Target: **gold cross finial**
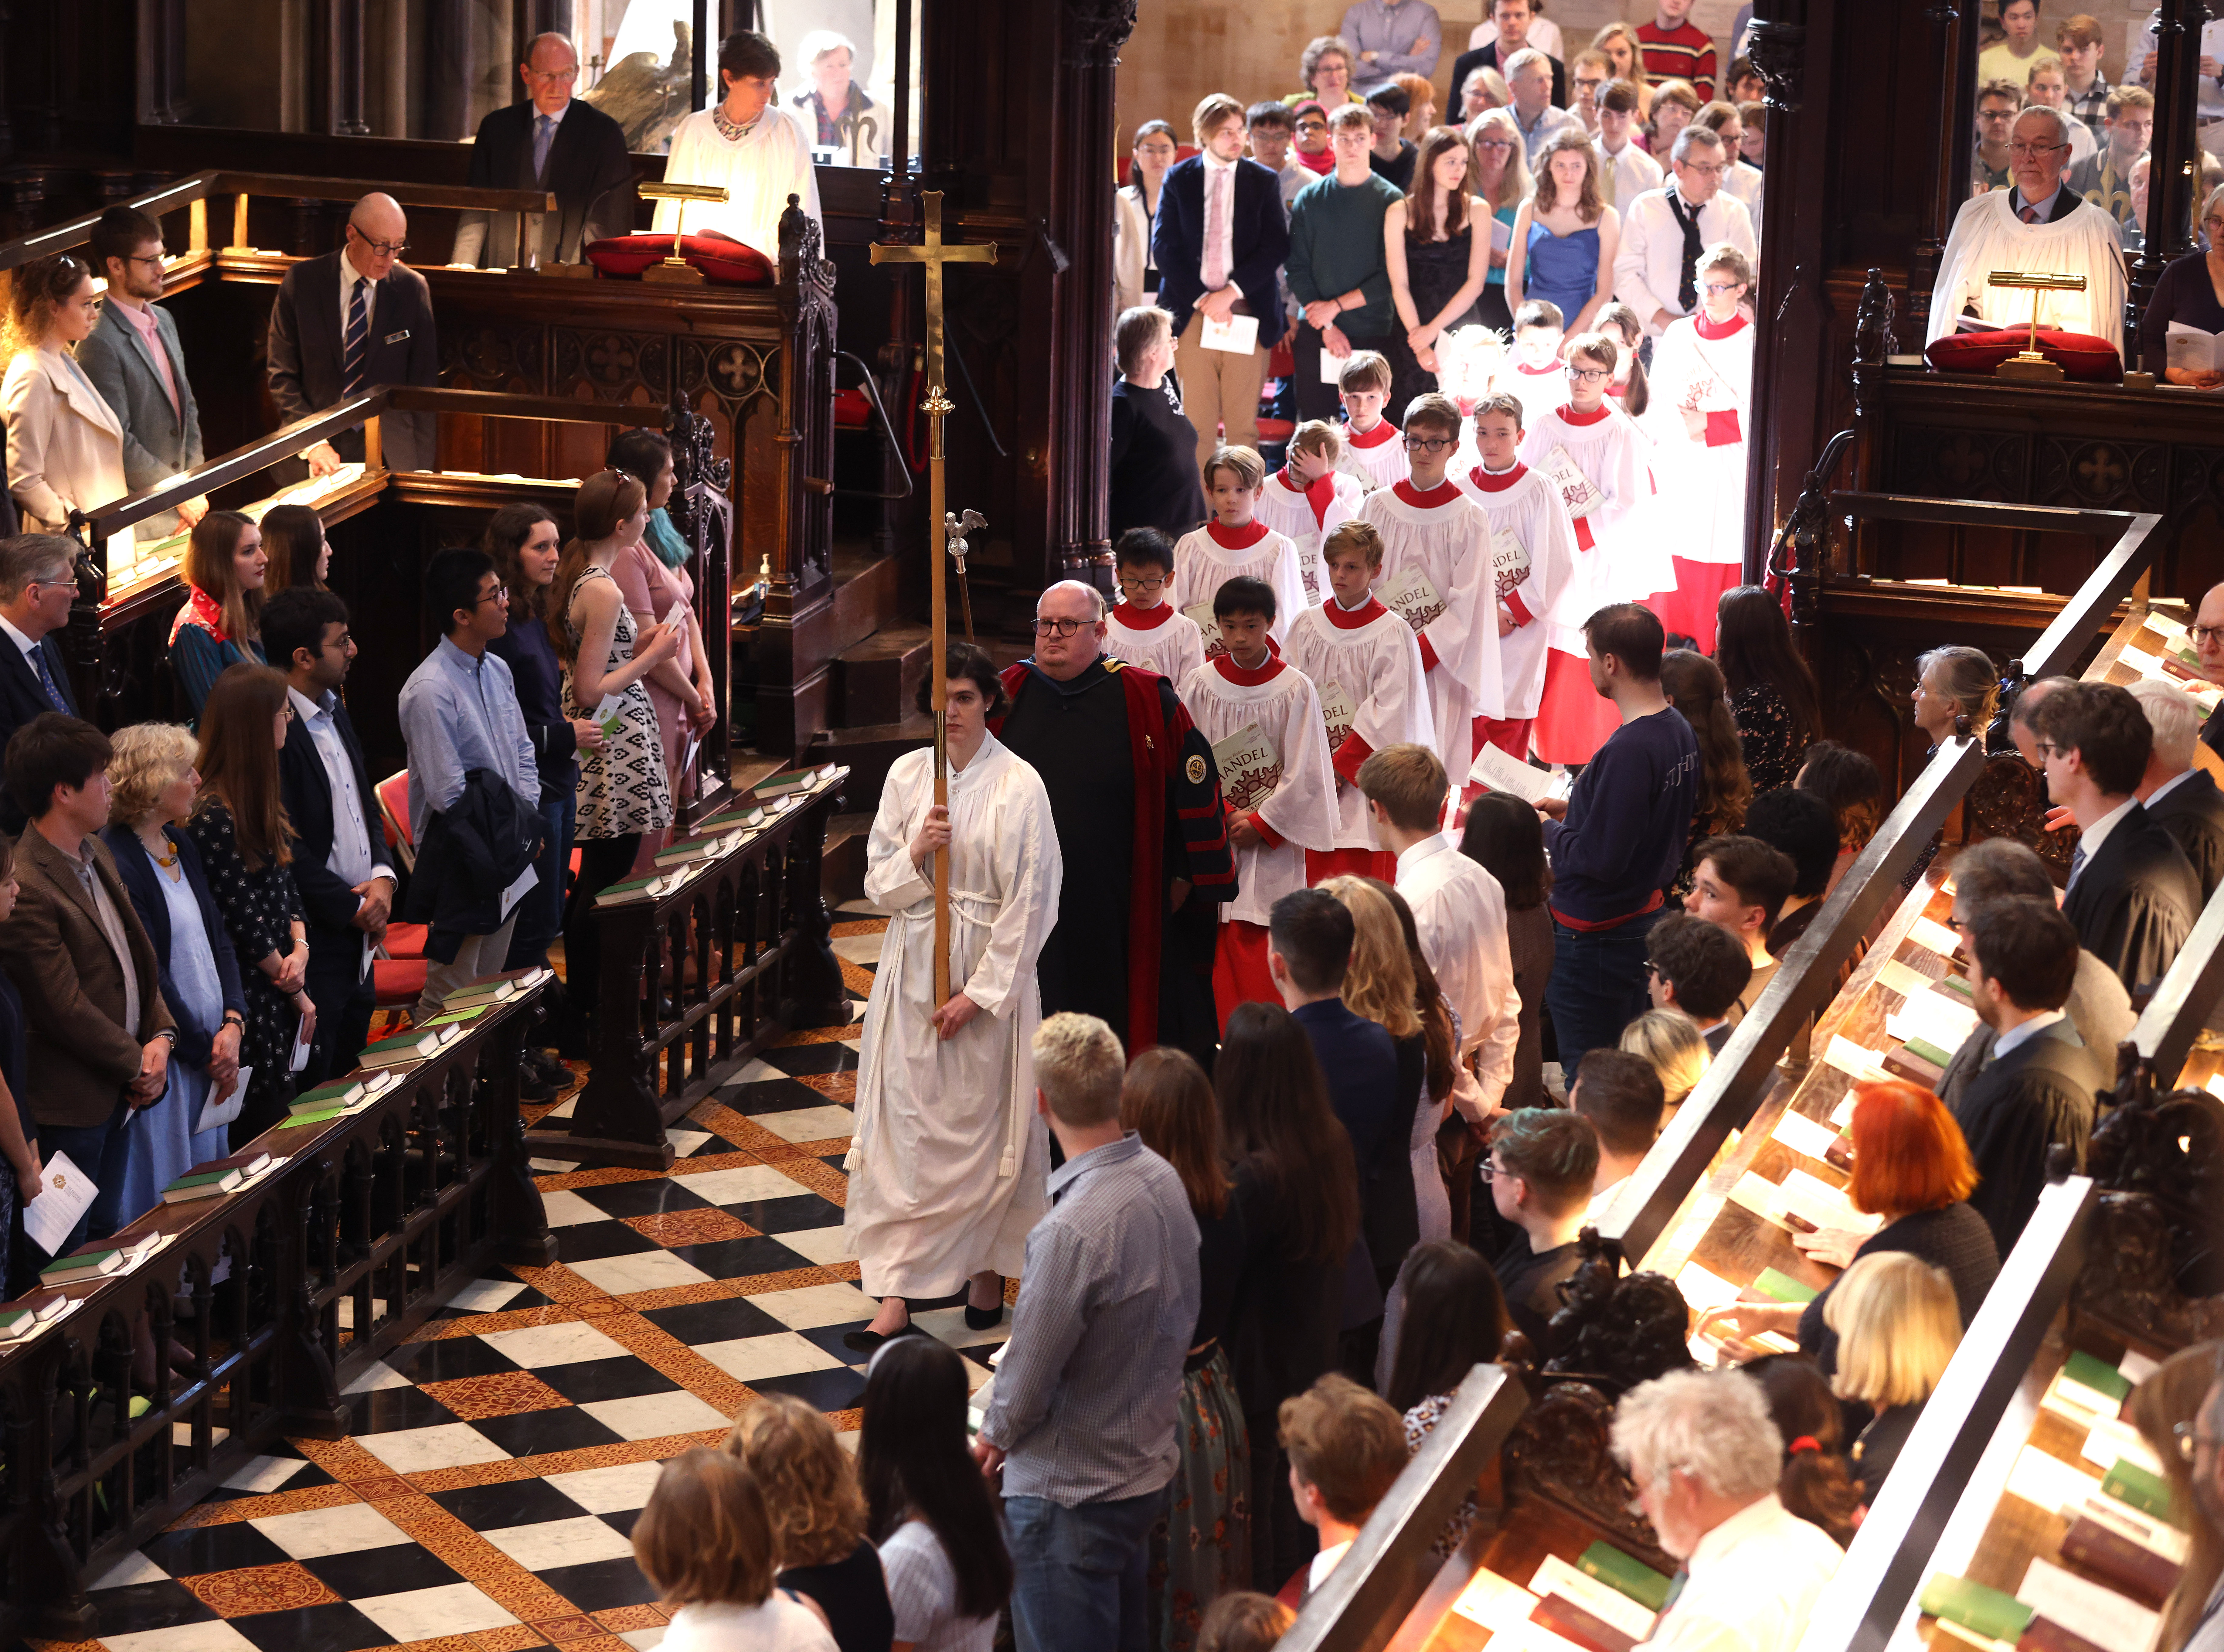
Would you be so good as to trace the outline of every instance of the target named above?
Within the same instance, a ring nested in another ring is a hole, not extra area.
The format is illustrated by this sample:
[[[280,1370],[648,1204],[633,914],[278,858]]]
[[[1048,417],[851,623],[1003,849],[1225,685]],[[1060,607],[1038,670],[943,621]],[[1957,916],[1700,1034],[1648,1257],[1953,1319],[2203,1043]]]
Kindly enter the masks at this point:
[[[945,244],[941,238],[941,192],[922,192],[924,241],[918,244],[874,244],[869,248],[870,263],[914,263],[924,264],[926,286],[926,383],[931,397],[944,386],[943,359],[944,317],[943,266],[951,262],[994,263],[996,251],[995,244]]]

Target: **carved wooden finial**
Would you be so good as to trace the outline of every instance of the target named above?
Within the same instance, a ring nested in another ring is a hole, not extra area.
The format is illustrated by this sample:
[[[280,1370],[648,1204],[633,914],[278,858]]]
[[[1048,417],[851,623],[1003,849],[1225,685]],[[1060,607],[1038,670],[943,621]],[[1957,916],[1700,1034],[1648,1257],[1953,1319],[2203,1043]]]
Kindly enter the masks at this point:
[[[1868,270],[1857,309],[1854,359],[1858,363],[1881,364],[1898,351],[1895,332],[1896,300],[1880,268],[1872,267]]]

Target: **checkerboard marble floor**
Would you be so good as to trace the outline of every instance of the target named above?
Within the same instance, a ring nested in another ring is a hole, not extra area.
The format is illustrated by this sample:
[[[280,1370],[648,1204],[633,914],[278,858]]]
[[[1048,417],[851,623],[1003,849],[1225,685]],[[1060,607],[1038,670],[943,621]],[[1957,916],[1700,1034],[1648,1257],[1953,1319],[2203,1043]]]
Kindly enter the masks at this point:
[[[662,1639],[665,1616],[631,1559],[629,1532],[666,1458],[721,1439],[730,1418],[758,1392],[798,1394],[854,1432],[864,1372],[841,1339],[875,1313],[839,1242],[861,1021],[887,921],[862,906],[837,912],[833,940],[853,1001],[849,1024],[798,1031],[749,1064],[669,1134],[679,1156],[668,1174],[534,1161],[560,1259],[548,1269],[498,1269],[477,1282],[347,1391],[353,1432],[340,1441],[291,1440],[242,1467],[218,1493],[97,1582],[98,1640],[33,1643],[50,1652],[342,1652],[407,1647],[420,1652],[513,1652],[548,1644],[572,1652],[644,1652]],[[976,1387],[1003,1330],[967,1331],[958,1297],[917,1319],[967,1356]]]

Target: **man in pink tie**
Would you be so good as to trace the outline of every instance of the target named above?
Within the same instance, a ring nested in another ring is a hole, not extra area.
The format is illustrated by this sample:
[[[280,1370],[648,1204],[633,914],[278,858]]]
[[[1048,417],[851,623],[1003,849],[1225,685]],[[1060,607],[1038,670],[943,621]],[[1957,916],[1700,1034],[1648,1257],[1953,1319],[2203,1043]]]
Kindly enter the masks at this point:
[[[1153,237],[1153,261],[1160,275],[1159,304],[1171,313],[1184,408],[1197,432],[1199,465],[1221,445],[1257,447],[1257,405],[1269,349],[1280,328],[1276,275],[1289,246],[1277,174],[1244,156],[1244,107],[1227,94],[1214,92],[1197,105],[1192,127],[1199,154],[1176,163],[1164,179]]]

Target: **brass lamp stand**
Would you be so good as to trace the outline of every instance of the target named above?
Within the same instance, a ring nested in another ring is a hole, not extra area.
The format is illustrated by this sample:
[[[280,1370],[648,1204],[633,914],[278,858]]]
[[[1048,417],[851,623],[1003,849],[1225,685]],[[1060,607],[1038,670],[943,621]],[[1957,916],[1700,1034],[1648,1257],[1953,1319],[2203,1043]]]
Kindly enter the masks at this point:
[[[639,195],[652,200],[673,200],[680,203],[676,215],[673,252],[667,259],[643,270],[641,278],[645,282],[702,285],[705,277],[680,255],[686,203],[692,200],[724,202],[730,199],[729,191],[722,187],[657,182],[640,185]]]
[[[2060,382],[2066,377],[2063,369],[2038,351],[2036,341],[2040,301],[2035,294],[2044,291],[2084,291],[2088,284],[2085,275],[2022,271],[1992,271],[1987,276],[1987,286],[2034,291],[2029,340],[2025,350],[1999,364],[1994,375],[2004,379],[2025,382]]]

